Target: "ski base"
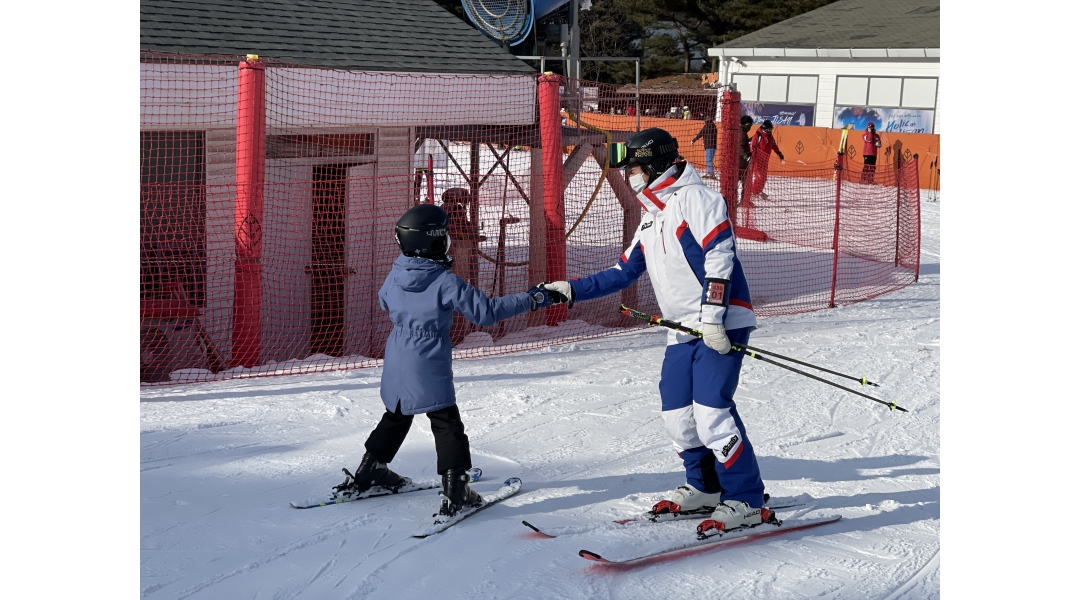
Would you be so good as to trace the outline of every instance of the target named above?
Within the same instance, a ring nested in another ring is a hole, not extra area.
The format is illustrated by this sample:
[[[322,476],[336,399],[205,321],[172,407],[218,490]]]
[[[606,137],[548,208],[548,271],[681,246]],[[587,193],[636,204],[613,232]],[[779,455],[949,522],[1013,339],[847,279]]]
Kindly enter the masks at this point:
[[[442,532],[465,519],[516,494],[521,488],[522,483],[520,478],[512,477],[505,481],[503,487],[491,494],[482,495],[483,502],[480,506],[462,510],[450,517],[436,515],[434,523],[417,529],[411,536],[417,538],[424,538]]]
[[[675,558],[678,553],[686,551],[688,555],[693,551],[705,548],[736,544],[834,523],[842,519],[839,515],[829,518],[807,521],[799,521],[789,520],[778,525],[763,523],[755,527],[729,531],[722,534],[713,535],[704,540],[698,540],[644,555],[618,559],[605,558],[598,553],[583,549],[578,554],[582,558],[602,564],[621,565],[646,562],[652,559]]]
[[[441,489],[441,480],[434,480],[414,481],[410,480],[406,485],[396,488],[373,487],[367,491],[352,497],[336,497],[332,496],[316,499],[301,500],[290,502],[290,506],[299,509],[307,509],[351,502],[375,497],[435,489]]]

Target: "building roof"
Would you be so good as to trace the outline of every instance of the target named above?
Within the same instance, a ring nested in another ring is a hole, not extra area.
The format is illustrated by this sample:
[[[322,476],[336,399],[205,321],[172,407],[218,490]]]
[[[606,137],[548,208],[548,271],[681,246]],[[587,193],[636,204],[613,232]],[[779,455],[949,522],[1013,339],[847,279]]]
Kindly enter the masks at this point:
[[[800,48],[804,49],[833,48],[940,48],[940,0],[840,0],[722,44],[719,48]]]
[[[187,0],[141,0],[141,49],[145,51],[207,55],[245,55],[250,53],[300,65],[362,71],[444,73],[498,75],[521,75],[535,73],[533,69],[431,0]]]

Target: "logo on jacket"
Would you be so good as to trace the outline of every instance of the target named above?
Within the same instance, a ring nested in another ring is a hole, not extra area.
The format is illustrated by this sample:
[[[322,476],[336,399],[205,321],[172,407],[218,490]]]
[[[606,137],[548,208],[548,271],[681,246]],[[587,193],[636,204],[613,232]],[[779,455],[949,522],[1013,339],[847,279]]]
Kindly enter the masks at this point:
[[[642,224],[640,228],[640,231],[644,231],[646,229],[650,228],[654,223],[654,221],[649,221],[647,222]]]
[[[727,458],[732,448],[738,443],[739,439],[738,435],[733,435],[727,444],[723,448],[720,453],[726,458]]]

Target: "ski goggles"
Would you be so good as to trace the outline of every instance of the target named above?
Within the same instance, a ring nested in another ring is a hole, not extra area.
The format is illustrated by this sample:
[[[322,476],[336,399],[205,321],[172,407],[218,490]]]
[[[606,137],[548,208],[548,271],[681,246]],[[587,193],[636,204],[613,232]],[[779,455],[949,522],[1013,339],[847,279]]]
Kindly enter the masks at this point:
[[[609,145],[609,167],[620,168],[624,166],[623,164],[627,158],[627,149],[625,143],[619,142],[614,142]]]

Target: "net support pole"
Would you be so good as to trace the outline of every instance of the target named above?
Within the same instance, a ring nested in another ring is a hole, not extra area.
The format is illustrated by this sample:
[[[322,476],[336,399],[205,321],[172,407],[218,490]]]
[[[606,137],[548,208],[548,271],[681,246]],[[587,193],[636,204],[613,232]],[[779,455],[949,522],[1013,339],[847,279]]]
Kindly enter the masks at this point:
[[[720,168],[720,190],[727,203],[728,213],[733,229],[737,225],[736,218],[739,170],[740,138],[742,134],[740,126],[741,110],[741,93],[735,90],[724,90],[721,97],[721,113]]]
[[[538,89],[540,132],[544,178],[544,214],[546,226],[546,281],[558,281],[566,279],[565,259],[566,255],[564,191],[563,178],[563,146],[559,94],[560,77],[552,74],[544,74],[539,78]],[[547,325],[554,326],[566,319],[566,305],[557,305],[547,309]]]
[[[840,205],[841,197],[841,187],[844,176],[844,154],[839,155],[835,166],[836,172],[835,207],[834,228],[833,235],[832,248],[834,255],[833,259],[830,292],[829,308],[834,308],[837,282],[839,250]]]
[[[264,65],[255,57],[249,56],[247,61],[239,63],[236,147],[235,249],[236,253],[234,291],[231,367],[252,367],[260,363],[262,290],[261,271],[264,166],[265,162],[265,132],[266,118]]]

